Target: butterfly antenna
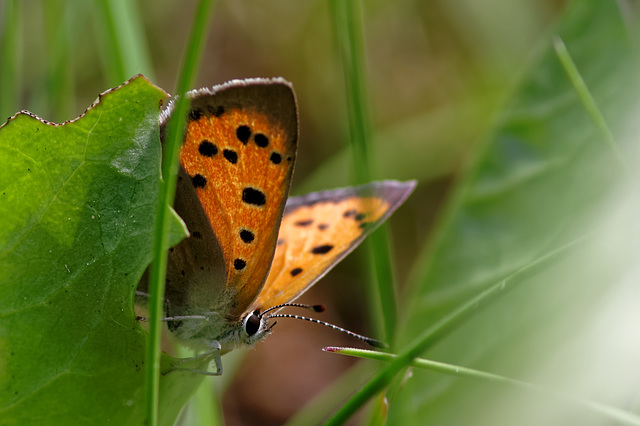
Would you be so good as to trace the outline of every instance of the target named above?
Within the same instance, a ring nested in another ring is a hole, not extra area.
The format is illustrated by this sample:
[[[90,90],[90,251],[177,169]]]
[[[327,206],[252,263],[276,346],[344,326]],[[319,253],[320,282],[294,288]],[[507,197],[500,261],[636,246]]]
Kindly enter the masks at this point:
[[[258,316],[261,318],[266,314],[271,311],[284,307],[298,307],[311,310],[318,313],[323,312],[326,308],[322,305],[313,305],[294,303],[282,303],[284,304],[277,305],[267,309]]]
[[[275,314],[267,317],[267,319],[274,318],[293,318],[307,321],[318,324],[323,325],[338,331],[342,332],[358,339],[374,347],[384,348],[388,347],[388,345],[378,340],[361,335],[355,333],[348,330],[332,324],[312,318],[297,315],[289,314]]]

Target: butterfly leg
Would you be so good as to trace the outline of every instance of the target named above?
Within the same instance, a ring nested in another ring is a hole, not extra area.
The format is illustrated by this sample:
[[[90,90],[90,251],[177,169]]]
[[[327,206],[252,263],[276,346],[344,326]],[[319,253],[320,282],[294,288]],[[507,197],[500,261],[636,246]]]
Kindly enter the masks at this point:
[[[138,290],[135,291],[135,296],[137,296],[148,299],[151,296],[148,293]]]
[[[162,374],[165,375],[175,371],[186,371],[198,374],[213,376],[218,376],[222,375],[223,368],[222,367],[222,362],[220,353],[221,351],[221,344],[215,340],[211,343],[212,349],[208,351],[193,357],[183,359],[172,365],[171,369]],[[183,366],[186,364],[196,363],[200,366],[203,360],[207,360],[207,365],[212,359],[216,366],[216,371],[214,372],[197,368],[191,368]]]

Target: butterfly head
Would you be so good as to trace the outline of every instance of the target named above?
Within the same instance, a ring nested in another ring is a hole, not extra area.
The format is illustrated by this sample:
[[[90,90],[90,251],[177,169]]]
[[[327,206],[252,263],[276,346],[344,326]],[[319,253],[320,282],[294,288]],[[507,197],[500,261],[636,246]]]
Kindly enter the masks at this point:
[[[303,320],[322,325],[344,333],[361,340],[374,347],[385,348],[386,344],[375,339],[360,335],[329,323],[312,318],[298,315],[277,313],[278,310],[284,307],[297,307],[311,310],[318,313],[323,312],[326,308],[322,305],[310,305],[295,303],[284,303],[270,308],[261,313],[258,308],[243,318],[244,331],[248,338],[247,344],[253,344],[263,339],[271,332],[277,321],[268,324],[267,321],[274,318],[291,318]]]
[[[313,306],[290,303],[278,305],[262,311],[258,309],[252,309],[238,320],[224,320],[216,311],[203,315],[194,315],[187,317],[193,321],[180,321],[179,325],[170,329],[186,344],[195,348],[206,348],[212,346],[211,336],[216,336],[213,340],[219,343],[224,353],[243,346],[252,346],[266,338],[271,332],[276,323],[268,321],[275,316],[267,314],[286,306],[296,306],[314,310],[316,312],[322,312],[325,308],[319,304]]]
[[[242,328],[240,335],[243,343],[250,346],[264,339],[271,331],[275,323],[269,324],[267,322],[268,317],[266,317],[261,314],[259,308],[245,315],[245,316],[242,320]]]
[[[252,346],[266,337],[270,332],[274,324],[269,325],[266,317],[262,317],[258,309],[248,313],[239,319],[227,319],[215,312],[209,312],[204,314],[183,316],[165,317],[169,330],[185,345],[197,350],[207,350],[220,344],[221,353],[226,353],[234,349],[245,346]]]
[[[242,330],[240,334],[243,344],[252,345],[264,339],[269,334],[276,323],[276,321],[268,323],[269,318],[270,319],[275,317],[269,314],[284,307],[300,307],[318,312],[324,311],[324,306],[320,305],[309,305],[293,303],[286,303],[284,304],[276,305],[261,312],[260,309],[254,309],[243,317],[242,322]]]

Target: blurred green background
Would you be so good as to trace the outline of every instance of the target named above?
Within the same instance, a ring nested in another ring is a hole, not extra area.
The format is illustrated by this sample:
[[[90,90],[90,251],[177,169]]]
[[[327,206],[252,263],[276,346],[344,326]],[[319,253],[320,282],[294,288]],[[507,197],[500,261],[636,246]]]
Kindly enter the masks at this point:
[[[610,383],[606,367],[594,371],[593,364],[576,362],[584,351],[610,344],[597,329],[617,328],[604,320],[581,335],[575,330],[601,301],[629,293],[623,300],[637,302],[637,290],[605,284],[626,275],[637,253],[633,244],[627,245],[635,205],[617,207],[637,187],[617,182],[620,169],[628,168],[634,177],[636,151],[634,123],[637,2],[579,2],[527,0],[478,2],[474,1],[375,0],[362,2],[368,97],[373,120],[372,163],[375,178],[419,179],[418,189],[390,221],[401,328],[397,331],[398,349],[410,346],[425,329],[487,287],[597,228],[608,237],[584,245],[565,262],[534,270],[535,277],[517,277],[525,290],[510,293],[498,307],[469,318],[459,333],[453,332],[428,357],[523,378],[537,378],[549,386],[635,410],[638,389],[631,379]],[[196,3],[164,0],[60,1],[6,1],[1,2],[0,116],[8,117],[25,108],[50,121],[61,122],[79,116],[101,92],[140,72],[168,92],[173,93]],[[281,76],[294,83],[299,105],[301,140],[292,193],[297,194],[353,183],[343,70],[330,2],[287,0],[218,0],[195,87],[210,86],[235,78]],[[225,357],[225,375],[216,382],[227,424],[282,424],[288,420],[314,424],[357,389],[379,364],[363,363],[319,351],[323,346],[354,345],[348,337],[305,323],[281,321],[272,337],[249,352]],[[506,388],[414,370],[393,382],[388,398],[389,418],[393,424],[573,424],[604,424],[602,417],[592,417],[526,394],[519,400]],[[376,334],[375,315],[363,262],[366,252],[359,249],[300,300],[328,305],[322,319],[364,334]],[[561,33],[575,59],[622,150],[626,166],[609,161],[602,134],[584,106],[551,46],[551,35]],[[616,340],[615,355],[637,353],[623,344],[638,337],[632,334]],[[616,358],[604,356],[595,363],[601,366]],[[613,376],[632,364],[620,362]],[[360,412],[356,420],[367,422],[370,414]],[[633,313],[638,306],[631,303],[623,308]],[[638,324],[625,316],[620,323]]]

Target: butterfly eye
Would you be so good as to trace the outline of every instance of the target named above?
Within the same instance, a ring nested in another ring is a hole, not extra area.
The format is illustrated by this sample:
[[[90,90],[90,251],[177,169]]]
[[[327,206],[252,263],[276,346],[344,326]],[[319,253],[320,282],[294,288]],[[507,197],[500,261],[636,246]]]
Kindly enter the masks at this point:
[[[252,336],[257,333],[260,327],[261,321],[258,310],[256,310],[248,317],[245,326],[245,330],[248,335]]]

